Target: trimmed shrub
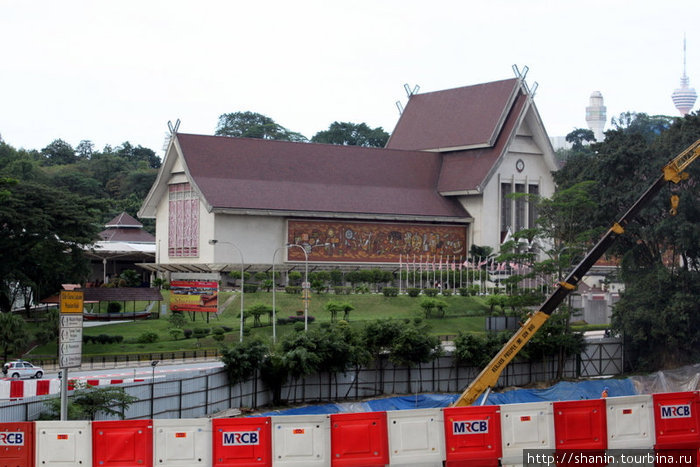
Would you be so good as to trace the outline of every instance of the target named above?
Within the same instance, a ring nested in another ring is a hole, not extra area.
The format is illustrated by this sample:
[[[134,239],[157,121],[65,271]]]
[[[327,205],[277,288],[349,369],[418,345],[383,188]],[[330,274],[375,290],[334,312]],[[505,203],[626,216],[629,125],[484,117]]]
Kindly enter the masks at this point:
[[[304,331],[305,327],[305,325],[303,321],[302,322],[298,322],[294,323],[294,330],[295,332],[299,332]]]
[[[410,297],[418,297],[420,294],[420,289],[418,288],[409,288],[408,287],[407,292]]]
[[[185,329],[184,328],[183,333],[185,339],[191,338],[193,334],[193,330],[191,329]]]
[[[193,336],[196,338],[202,338],[206,336],[211,332],[210,328],[198,328],[193,331]]]
[[[334,288],[333,286],[334,293],[337,295],[348,295],[352,292],[352,288],[348,286],[335,286]]]
[[[429,297],[434,297],[438,295],[439,290],[436,288],[427,288],[423,290],[424,294],[425,295]]]
[[[258,285],[256,284],[251,284],[245,283],[244,286],[244,293],[256,293],[258,289]]]
[[[158,334],[154,332],[148,331],[143,333],[137,338],[137,342],[140,343],[145,344],[154,343],[159,340],[158,339]]]
[[[366,294],[370,292],[369,288],[368,286],[363,284],[364,285],[359,285],[355,287],[355,293],[362,294]]]
[[[448,289],[444,289],[442,292],[442,295],[447,297],[452,295],[452,290]]]
[[[300,294],[302,289],[301,286],[286,286],[285,288],[285,292],[289,294]]]
[[[287,323],[295,323],[299,322],[304,323],[304,317],[303,315],[301,316],[290,316],[286,319]],[[315,318],[315,317],[311,315],[310,314],[307,318],[308,323],[314,322]]]
[[[110,313],[118,313],[122,310],[122,306],[120,303],[116,302],[109,302],[107,308],[107,312]]]
[[[384,287],[382,290],[383,295],[386,297],[397,297],[398,295],[398,288],[394,287]]]
[[[462,296],[468,296],[470,295],[469,290],[469,288],[465,287],[461,287],[457,290],[459,290],[459,294]]]

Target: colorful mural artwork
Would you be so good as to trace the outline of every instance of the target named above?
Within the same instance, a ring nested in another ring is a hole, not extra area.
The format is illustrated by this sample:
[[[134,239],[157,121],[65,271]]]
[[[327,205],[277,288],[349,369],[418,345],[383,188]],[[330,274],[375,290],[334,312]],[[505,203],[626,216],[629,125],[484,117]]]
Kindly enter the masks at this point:
[[[441,255],[445,257],[449,256],[458,257],[466,255],[466,226],[444,225],[364,223],[329,221],[297,221],[289,220],[288,225],[288,242],[305,247],[311,261],[376,262],[416,261],[421,256],[425,259],[430,257],[439,259]],[[289,248],[288,253],[288,261],[304,261],[304,254],[299,248]]]

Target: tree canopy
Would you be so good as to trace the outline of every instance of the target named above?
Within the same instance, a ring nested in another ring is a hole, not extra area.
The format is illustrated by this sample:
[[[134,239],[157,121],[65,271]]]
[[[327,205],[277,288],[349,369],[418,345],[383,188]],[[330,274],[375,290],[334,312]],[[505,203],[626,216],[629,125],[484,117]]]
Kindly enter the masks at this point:
[[[271,118],[261,114],[248,111],[222,114],[219,119],[215,134],[220,136],[239,137],[300,142],[306,142],[308,139],[299,133],[289,130],[276,122]]]
[[[8,310],[14,296],[21,294],[27,297],[43,298],[59,290],[61,283],[83,281],[89,271],[81,247],[97,240],[100,227],[122,211],[135,216],[156,177],[161,161],[152,150],[126,142],[115,148],[108,146],[98,152],[89,140],[82,140],[76,151],[65,141],[57,139],[40,151],[19,149],[0,142],[0,223],[3,227],[3,234],[0,238],[0,310]],[[154,222],[146,220],[143,227],[153,232]]]
[[[0,206],[0,223],[3,227],[3,234],[0,238],[0,309],[8,312],[11,304],[11,289],[16,285],[33,289],[36,297],[59,290],[61,282],[80,281],[86,273],[87,263],[84,259],[82,246],[96,241],[98,230],[95,221],[99,214],[101,206],[99,202],[33,182],[0,183],[0,190],[9,192],[7,199]]]
[[[687,303],[697,303],[698,291],[692,284],[700,283],[700,189],[700,162],[696,161],[687,171],[690,179],[677,185],[670,183],[637,216],[635,221],[625,226],[625,231],[609,249],[609,253],[621,258],[621,276],[627,287],[613,310],[612,326],[625,336],[631,351],[627,360],[634,369],[655,369],[668,363],[681,364],[695,361],[699,356],[697,341],[686,333],[678,334],[679,329],[700,330],[700,314],[687,312]],[[693,114],[683,118],[661,117],[626,113],[614,122],[615,128],[606,132],[606,141],[595,145],[595,151],[575,153],[554,177],[560,189],[565,190],[587,180],[595,181],[595,189],[589,193],[597,208],[578,212],[580,222],[593,228],[607,229],[628,209],[651,183],[660,176],[662,167],[700,136],[700,116]],[[677,217],[669,214],[669,198],[671,194],[678,194],[681,200]]]
[[[311,142],[316,143],[370,147],[384,147],[389,139],[389,134],[380,127],[372,129],[365,123],[336,122],[331,123],[328,130],[320,131],[312,137]]]

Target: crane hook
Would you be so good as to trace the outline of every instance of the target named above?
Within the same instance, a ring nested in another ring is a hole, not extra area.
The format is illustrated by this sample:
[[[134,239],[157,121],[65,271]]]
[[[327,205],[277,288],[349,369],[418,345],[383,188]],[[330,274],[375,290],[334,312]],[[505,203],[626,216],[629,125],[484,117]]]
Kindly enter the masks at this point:
[[[677,207],[678,209],[680,199],[679,196],[675,194],[671,196],[670,201],[671,204],[670,215],[674,216],[677,215]]]

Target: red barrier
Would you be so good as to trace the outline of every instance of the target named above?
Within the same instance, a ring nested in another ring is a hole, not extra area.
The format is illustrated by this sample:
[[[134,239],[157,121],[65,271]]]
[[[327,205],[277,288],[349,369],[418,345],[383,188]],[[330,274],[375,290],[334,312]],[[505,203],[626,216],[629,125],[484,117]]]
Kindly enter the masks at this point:
[[[99,379],[87,379],[86,382],[87,385],[92,386],[99,386]]]
[[[100,466],[117,466],[122,467],[129,466],[148,467],[153,465],[153,439],[152,420],[107,421],[96,421],[92,422],[93,465]]]
[[[10,383],[10,398],[22,398],[24,395],[24,381],[18,380],[12,380]]]
[[[36,391],[36,395],[45,395],[49,394],[50,388],[50,384],[51,380],[38,380],[37,383]]]
[[[272,457],[270,417],[251,417],[249,418],[221,418],[212,420],[213,442],[213,467],[249,467],[272,466]]]
[[[691,392],[682,392],[655,394],[653,396],[656,439],[656,447],[661,449],[686,448],[700,448],[700,392],[695,391]]]
[[[0,467],[34,467],[34,447],[35,431],[33,422],[10,422],[8,423],[0,423]]]
[[[364,467],[383,466],[389,463],[388,436],[386,416],[386,412],[370,412],[366,413],[347,413],[331,415],[331,465],[335,467],[360,466]]]
[[[607,445],[607,434],[606,405],[604,399],[554,402],[554,422],[556,449],[564,459],[576,459],[572,456],[582,451],[592,456],[600,456],[599,459],[603,459]],[[573,461],[557,462],[557,466],[573,466],[579,464]],[[608,464],[601,460],[601,463],[590,462],[591,466],[603,466]]]
[[[482,466],[498,465],[498,458],[502,456],[500,406],[470,406],[468,407],[453,407],[444,409],[444,417],[446,452],[446,466],[456,467],[464,465],[467,460],[469,465]]]

